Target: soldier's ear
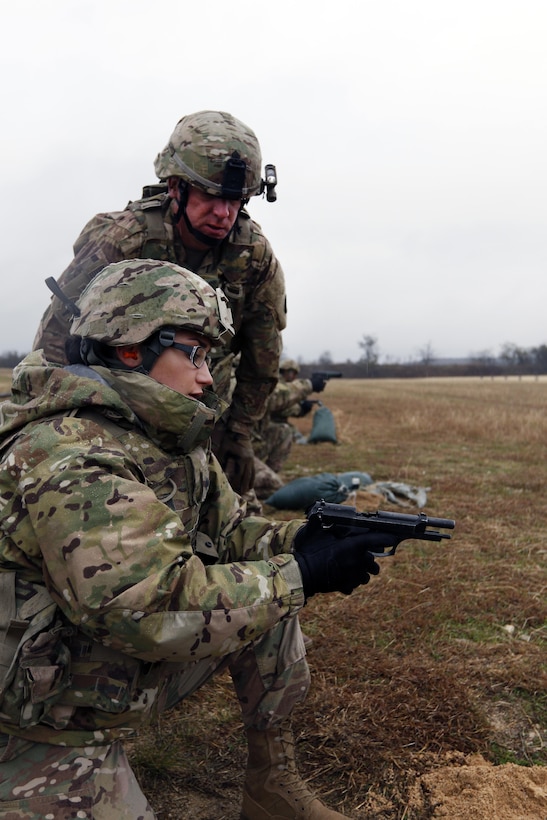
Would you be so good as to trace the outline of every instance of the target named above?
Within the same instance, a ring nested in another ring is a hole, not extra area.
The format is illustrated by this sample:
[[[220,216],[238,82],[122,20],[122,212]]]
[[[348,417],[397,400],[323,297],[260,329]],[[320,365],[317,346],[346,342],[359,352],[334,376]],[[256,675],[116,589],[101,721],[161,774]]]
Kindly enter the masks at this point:
[[[115,347],[116,356],[126,367],[133,368],[142,364],[143,359],[139,345],[125,345],[123,346]]]
[[[167,181],[168,194],[170,198],[180,200],[180,192],[179,183],[180,181],[178,177],[174,176],[170,176]]]

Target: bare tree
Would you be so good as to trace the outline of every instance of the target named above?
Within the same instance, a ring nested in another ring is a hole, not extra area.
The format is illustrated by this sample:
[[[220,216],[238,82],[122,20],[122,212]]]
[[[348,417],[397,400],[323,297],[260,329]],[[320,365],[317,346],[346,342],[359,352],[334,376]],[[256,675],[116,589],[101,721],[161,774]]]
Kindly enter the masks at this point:
[[[327,366],[332,364],[332,356],[330,352],[331,351],[325,351],[319,356],[318,360],[318,364],[322,366]]]
[[[377,345],[377,337],[370,335],[364,335],[362,339],[357,343],[363,352],[360,362],[365,364],[367,377],[379,362],[379,351]]]
[[[430,375],[429,374],[429,368],[433,362],[435,358],[435,354],[430,340],[417,352],[419,353],[420,361],[425,368],[426,376]]]
[[[530,351],[519,347],[513,343],[505,343],[502,347],[500,353],[500,359],[505,363],[507,368],[517,372],[527,368],[525,367],[530,364]]]
[[[426,367],[432,364],[435,358],[435,354],[430,340],[419,350],[420,362],[426,366]]]

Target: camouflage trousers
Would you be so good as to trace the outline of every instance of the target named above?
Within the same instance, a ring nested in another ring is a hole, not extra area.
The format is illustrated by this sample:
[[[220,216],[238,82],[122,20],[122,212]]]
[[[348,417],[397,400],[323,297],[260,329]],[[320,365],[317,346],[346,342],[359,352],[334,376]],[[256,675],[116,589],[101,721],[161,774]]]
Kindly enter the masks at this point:
[[[205,684],[208,679],[222,671],[229,669],[239,703],[245,728],[267,730],[281,723],[305,697],[309,687],[310,677],[303,637],[298,618],[294,617],[281,622],[248,648],[220,659],[209,659],[186,665],[184,675],[174,675],[166,694],[166,708],[171,708]]]
[[[128,761],[121,740],[102,746],[72,748],[48,744],[30,742],[0,734],[0,820],[129,820],[154,820],[155,816],[140,788]],[[166,708],[172,707],[205,684],[207,680],[222,670],[229,668],[240,705],[244,727],[265,730],[282,722],[305,697],[309,686],[309,672],[298,618],[294,617],[279,624],[250,647],[221,659],[199,661],[190,665],[177,665],[167,691]]]
[[[255,456],[254,461],[255,473],[254,490],[258,499],[266,499],[283,486],[283,481],[277,473],[276,473],[262,461]]]
[[[132,771],[121,743],[117,741],[109,745],[84,748],[71,748],[35,743],[8,762],[0,763],[0,820],[113,820],[154,820],[155,816],[140,788]]]

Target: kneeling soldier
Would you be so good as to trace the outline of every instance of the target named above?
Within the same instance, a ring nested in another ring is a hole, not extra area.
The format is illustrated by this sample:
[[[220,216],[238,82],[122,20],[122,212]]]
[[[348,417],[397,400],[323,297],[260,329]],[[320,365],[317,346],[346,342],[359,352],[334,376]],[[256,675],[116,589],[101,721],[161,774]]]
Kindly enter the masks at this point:
[[[154,815],[130,768],[122,741],[193,692],[218,671],[229,667],[240,704],[248,742],[248,762],[241,817],[250,820],[289,818],[332,820],[343,816],[325,807],[300,779],[294,760],[290,715],[308,689],[309,673],[297,614],[312,594],[337,590],[347,593],[379,571],[370,551],[390,538],[367,533],[339,539],[300,520],[277,522],[246,514],[244,501],[232,489],[210,448],[210,434],[222,408],[212,392],[207,356],[210,348],[230,335],[230,313],[221,294],[188,270],[160,261],[132,260],[107,265],[87,287],[74,307],[67,366],[49,363],[41,351],[33,351],[14,369],[11,399],[0,405],[0,599],[0,815],[20,818],[150,820]]]

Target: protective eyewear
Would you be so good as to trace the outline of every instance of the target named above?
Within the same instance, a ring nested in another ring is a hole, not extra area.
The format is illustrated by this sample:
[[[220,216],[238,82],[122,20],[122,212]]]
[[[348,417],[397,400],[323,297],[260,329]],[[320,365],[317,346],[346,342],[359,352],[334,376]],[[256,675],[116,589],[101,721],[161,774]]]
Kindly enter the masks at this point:
[[[201,368],[206,362],[208,366],[210,359],[206,349],[200,346],[192,346],[174,342],[169,346],[182,351],[187,355],[194,367]]]

